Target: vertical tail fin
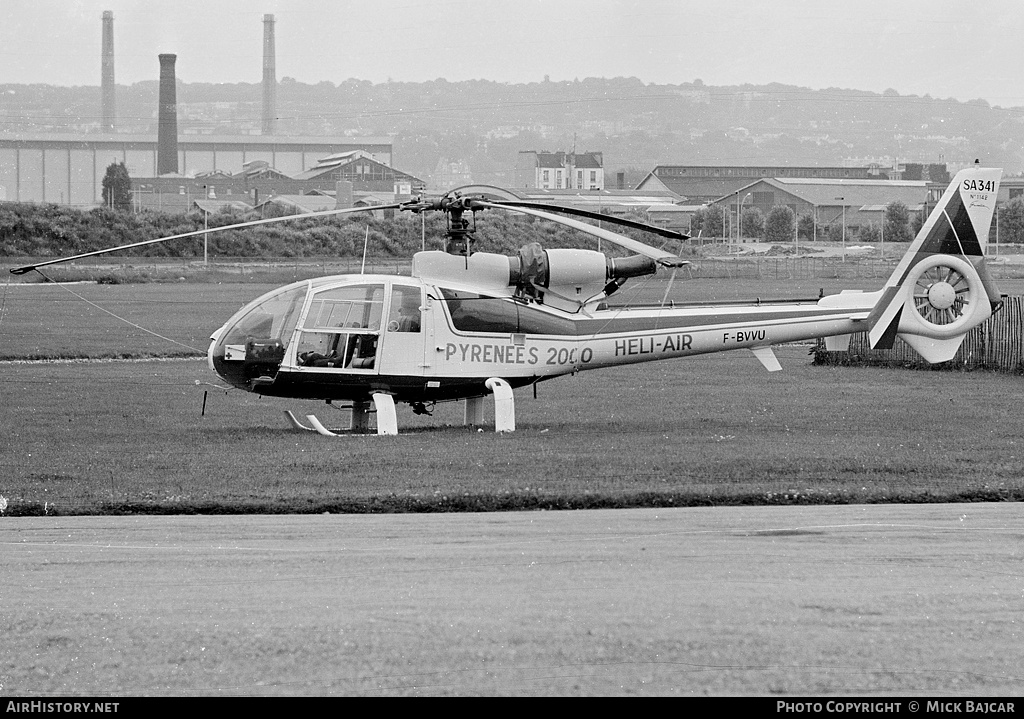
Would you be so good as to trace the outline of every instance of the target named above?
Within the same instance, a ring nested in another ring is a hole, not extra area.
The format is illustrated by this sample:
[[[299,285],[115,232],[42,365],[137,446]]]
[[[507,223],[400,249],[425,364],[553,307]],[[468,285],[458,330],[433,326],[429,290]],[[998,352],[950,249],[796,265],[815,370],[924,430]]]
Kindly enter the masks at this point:
[[[1002,169],[973,167],[958,172],[884,287],[881,297],[868,319],[872,347],[891,348],[896,336],[900,336],[930,363],[952,360],[968,330],[985,321],[1000,304],[999,295],[984,266],[984,257]]]

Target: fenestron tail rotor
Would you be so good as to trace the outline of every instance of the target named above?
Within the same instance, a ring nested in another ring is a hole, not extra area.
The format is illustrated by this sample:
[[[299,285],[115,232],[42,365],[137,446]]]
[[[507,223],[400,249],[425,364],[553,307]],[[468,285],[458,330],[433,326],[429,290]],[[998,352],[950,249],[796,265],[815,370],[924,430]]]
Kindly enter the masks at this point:
[[[927,269],[917,277],[913,291],[913,297],[915,308],[922,319],[934,325],[943,326],[951,324],[968,312],[974,299],[970,280],[966,275],[950,265],[937,265]]]

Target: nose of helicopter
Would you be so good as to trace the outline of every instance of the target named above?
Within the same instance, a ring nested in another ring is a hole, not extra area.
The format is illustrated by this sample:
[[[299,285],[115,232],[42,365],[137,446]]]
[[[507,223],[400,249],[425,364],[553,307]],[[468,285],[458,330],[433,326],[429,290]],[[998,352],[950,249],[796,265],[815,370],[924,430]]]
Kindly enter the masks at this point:
[[[224,331],[226,325],[220,328],[210,335],[210,344],[207,353],[208,368],[216,374],[217,370],[214,361],[214,350],[221,335]]]
[[[308,281],[300,281],[271,291],[244,306],[211,335],[211,342],[207,355],[209,367],[226,382],[234,386],[251,391],[264,380],[272,380],[284,359],[286,350],[310,285]]]

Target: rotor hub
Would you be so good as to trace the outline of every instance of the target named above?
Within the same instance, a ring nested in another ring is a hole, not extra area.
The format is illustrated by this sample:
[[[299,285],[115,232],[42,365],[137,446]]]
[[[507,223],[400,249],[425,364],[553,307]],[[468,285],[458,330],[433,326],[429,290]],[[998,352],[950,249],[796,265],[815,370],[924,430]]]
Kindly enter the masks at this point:
[[[928,287],[927,294],[929,304],[936,309],[947,309],[953,306],[957,297],[956,292],[952,285],[944,281],[940,281],[934,283]]]

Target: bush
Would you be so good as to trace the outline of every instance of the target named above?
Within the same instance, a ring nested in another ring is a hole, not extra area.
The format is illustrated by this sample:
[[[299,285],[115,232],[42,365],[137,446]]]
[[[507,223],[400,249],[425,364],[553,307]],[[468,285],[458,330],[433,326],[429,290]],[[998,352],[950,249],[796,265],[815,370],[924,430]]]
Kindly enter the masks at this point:
[[[447,224],[443,215],[434,212],[424,216],[400,212],[387,219],[365,214],[323,219],[305,219],[233,230],[215,231],[247,219],[233,212],[211,214],[207,219],[210,256],[265,258],[276,257],[362,257],[365,236],[369,230],[369,254],[376,256],[410,257],[422,248],[424,232],[427,249],[441,249]],[[58,257],[110,248],[150,239],[203,231],[205,221],[201,212],[187,215],[145,211],[135,214],[120,212],[103,207],[84,211],[61,206],[23,203],[0,203],[0,252],[3,256]],[[514,255],[522,245],[539,240],[547,247],[560,247],[597,249],[597,239],[572,228],[501,210],[478,212],[475,221],[476,250]],[[197,235],[117,253],[111,256],[199,258],[203,256],[203,234]],[[623,235],[659,246],[664,242],[645,232],[604,224],[606,228]],[[611,255],[620,254],[617,249],[604,242],[601,249]]]
[[[881,228],[877,225],[873,223],[869,223],[868,225],[860,227],[857,233],[857,241],[861,243],[872,244],[878,243],[881,238]]]
[[[779,243],[792,242],[795,236],[795,214],[791,208],[784,206],[775,206],[769,212],[765,221],[764,237],[766,241]]]

